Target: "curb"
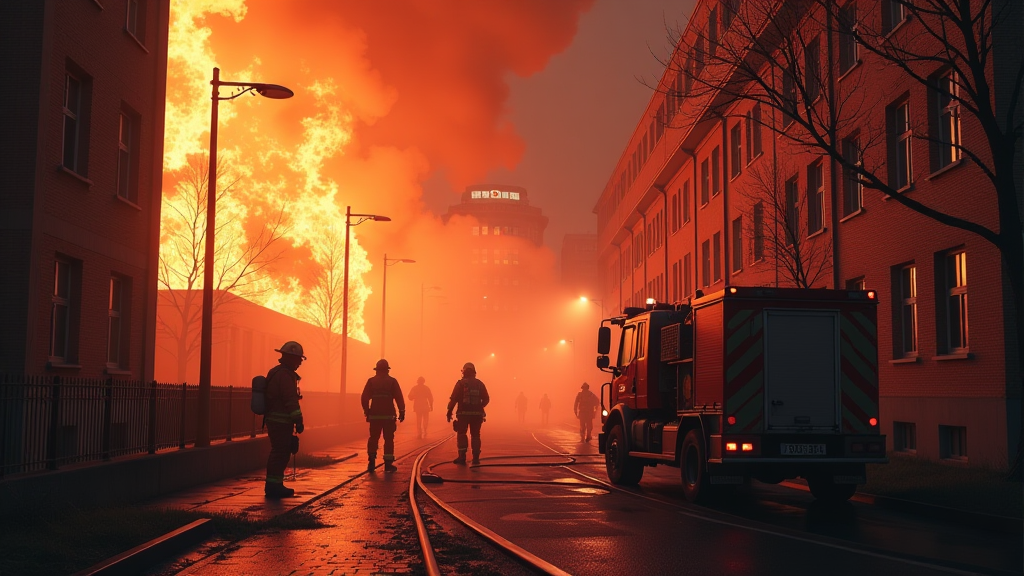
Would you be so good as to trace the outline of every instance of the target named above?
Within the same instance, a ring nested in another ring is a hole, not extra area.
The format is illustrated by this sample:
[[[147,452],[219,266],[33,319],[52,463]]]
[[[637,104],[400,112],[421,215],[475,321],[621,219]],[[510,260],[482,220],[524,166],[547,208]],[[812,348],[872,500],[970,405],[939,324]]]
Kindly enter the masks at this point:
[[[996,529],[1006,531],[1020,531],[1024,526],[1024,519],[976,512],[892,497],[856,492],[851,499],[853,501],[888,509],[914,513],[926,517],[952,521],[984,529]],[[780,485],[793,489],[809,492],[809,488],[805,485],[784,480]]]
[[[205,540],[213,531],[213,525],[210,519],[200,519],[118,555],[103,561],[85,570],[76,573],[72,576],[104,576],[137,574],[167,557],[186,547]]]

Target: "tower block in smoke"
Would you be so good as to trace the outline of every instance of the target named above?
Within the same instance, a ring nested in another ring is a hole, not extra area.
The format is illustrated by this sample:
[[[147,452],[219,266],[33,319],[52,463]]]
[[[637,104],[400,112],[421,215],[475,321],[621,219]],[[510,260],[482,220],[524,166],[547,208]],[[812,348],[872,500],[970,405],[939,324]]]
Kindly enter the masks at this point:
[[[501,314],[520,311],[524,294],[530,290],[536,279],[532,277],[529,260],[543,244],[543,238],[548,219],[538,207],[530,206],[526,189],[521,187],[504,185],[473,185],[466,188],[460,204],[452,205],[443,217],[445,224],[454,216],[469,216],[476,220],[470,228],[471,240],[467,243],[464,257],[472,272],[474,287],[473,301],[479,302],[478,311]]]

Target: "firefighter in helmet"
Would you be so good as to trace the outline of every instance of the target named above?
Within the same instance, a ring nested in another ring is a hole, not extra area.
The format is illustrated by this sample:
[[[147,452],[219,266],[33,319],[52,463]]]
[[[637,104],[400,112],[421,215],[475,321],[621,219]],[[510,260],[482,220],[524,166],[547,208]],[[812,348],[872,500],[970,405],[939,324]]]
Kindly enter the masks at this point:
[[[485,384],[476,377],[475,365],[468,361],[462,368],[463,377],[454,385],[447,408],[447,421],[452,422],[453,409],[458,406],[453,427],[457,434],[458,457],[452,462],[456,464],[466,464],[466,452],[470,444],[467,435],[467,429],[472,436],[472,464],[479,464],[479,456],[481,447],[480,430],[485,417],[484,409],[489,402],[489,396]]]
[[[300,378],[296,371],[305,359],[302,346],[294,341],[289,341],[274,351],[281,353],[278,366],[273,367],[267,374],[266,401],[266,412],[265,421],[271,445],[271,449],[267,462],[265,486],[265,495],[269,498],[290,497],[294,495],[294,489],[283,486],[284,474],[289,457],[292,452],[293,430],[300,434],[304,431],[304,424],[299,402],[298,382]]]
[[[577,395],[574,402],[574,412],[579,420],[580,424],[580,433],[581,441],[589,442],[592,437],[593,419],[600,403],[596,395],[589,390],[589,384],[585,382],[581,385],[581,390]]]
[[[398,470],[393,463],[395,459],[394,450],[394,436],[397,426],[395,404],[398,408],[397,420],[402,423],[405,418],[405,401],[398,381],[389,375],[390,366],[384,358],[375,363],[375,376],[368,379],[361,396],[361,405],[369,425],[369,436],[367,445],[368,461],[367,471],[373,472],[376,465],[375,461],[380,435],[384,434],[384,472],[393,472]]]

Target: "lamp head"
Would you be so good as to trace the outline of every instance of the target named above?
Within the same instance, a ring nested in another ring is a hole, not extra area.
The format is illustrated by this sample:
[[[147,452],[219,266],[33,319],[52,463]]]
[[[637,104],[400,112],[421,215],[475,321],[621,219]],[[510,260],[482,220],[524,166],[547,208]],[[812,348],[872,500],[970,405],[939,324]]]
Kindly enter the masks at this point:
[[[254,84],[254,90],[262,96],[273,99],[287,99],[294,96],[294,92],[286,87],[274,84]]]
[[[371,220],[384,222],[391,221],[391,217],[377,215],[373,215]]]

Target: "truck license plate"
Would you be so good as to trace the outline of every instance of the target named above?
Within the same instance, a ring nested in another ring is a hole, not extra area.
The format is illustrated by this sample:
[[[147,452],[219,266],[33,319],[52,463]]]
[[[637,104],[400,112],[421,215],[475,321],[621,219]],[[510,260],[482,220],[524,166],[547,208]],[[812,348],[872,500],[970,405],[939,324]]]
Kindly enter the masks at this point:
[[[822,456],[826,455],[826,448],[824,444],[801,444],[781,443],[781,455],[808,456]]]

